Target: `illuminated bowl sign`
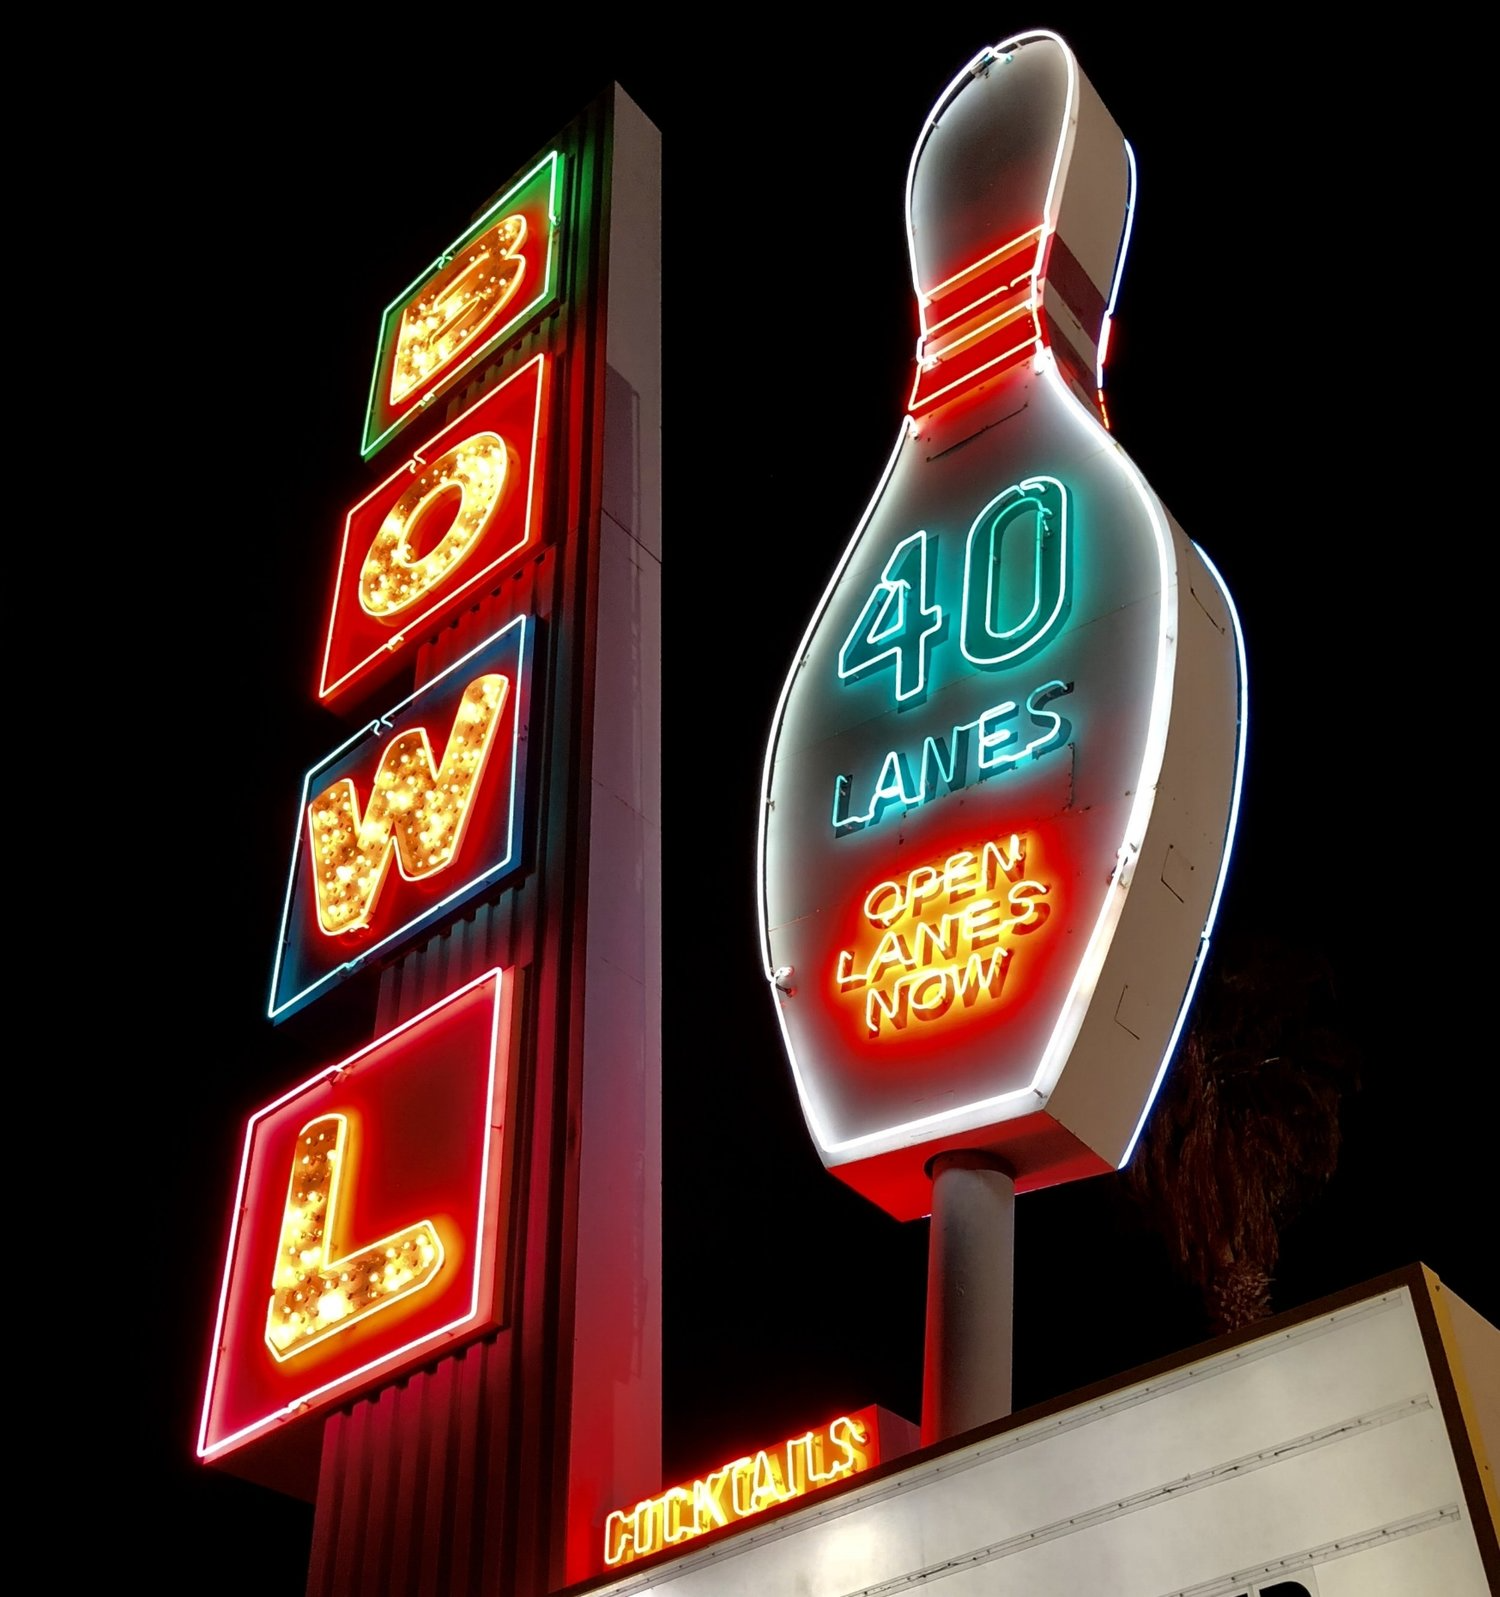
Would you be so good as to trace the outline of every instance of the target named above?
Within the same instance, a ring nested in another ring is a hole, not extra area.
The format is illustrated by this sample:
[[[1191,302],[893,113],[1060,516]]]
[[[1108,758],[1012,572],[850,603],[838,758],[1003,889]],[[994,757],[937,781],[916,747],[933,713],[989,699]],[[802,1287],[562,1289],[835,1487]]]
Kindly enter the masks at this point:
[[[553,150],[508,189],[386,308],[383,314],[360,452],[367,459],[506,339],[552,302],[557,290],[557,251],[561,213],[562,155]]]
[[[496,968],[289,1092],[251,1116],[245,1136],[198,1443],[200,1457],[216,1458],[256,1440],[292,1416],[324,1409],[497,1322],[496,1285],[503,1260],[501,1212],[506,1166],[505,1109],[511,1047],[512,975]]]
[[[279,1020],[359,968],[371,955],[393,951],[409,936],[497,881],[517,865],[524,778],[522,755],[529,708],[529,623],[522,615],[474,647],[313,767],[304,778],[268,1013]]]
[[[1133,158],[1061,40],[1034,33],[981,54],[940,99],[913,154],[907,209],[923,334],[909,408],[882,478],[819,603],[779,702],[765,764],[761,850],[763,954],[805,1118],[826,1165],[902,1219],[931,1208],[925,1161],[960,1147],[999,1154],[1024,1189],[1116,1168],[1127,1159],[1173,1046],[1205,949],[1228,855],[1242,754],[1243,676],[1236,619],[1224,586],[1102,424],[1102,354],[1133,206]]]
[[[433,629],[536,545],[541,535],[545,486],[543,453],[548,360],[540,353],[492,388],[349,510],[346,516],[318,692],[325,701],[378,677],[404,643]]]

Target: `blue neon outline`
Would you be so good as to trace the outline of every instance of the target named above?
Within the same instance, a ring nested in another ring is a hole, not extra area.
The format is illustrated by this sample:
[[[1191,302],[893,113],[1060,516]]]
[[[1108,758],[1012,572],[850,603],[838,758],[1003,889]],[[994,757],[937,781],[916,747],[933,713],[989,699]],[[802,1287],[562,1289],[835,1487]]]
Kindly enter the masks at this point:
[[[409,696],[357,732],[305,772],[276,952],[267,1015],[273,1022],[304,1006],[322,986],[358,971],[381,949],[437,917],[455,902],[513,865],[517,854],[518,767],[523,726],[522,710],[529,707],[525,699],[526,658],[528,646],[527,615],[522,614],[491,634],[456,661],[416,688]],[[301,857],[309,793],[314,777],[367,737],[380,737],[384,730],[394,730],[394,718],[421,696],[517,627],[521,627],[516,666],[516,707],[511,748],[505,855],[392,932],[362,950],[357,957],[339,963],[293,997],[278,1005],[276,999],[287,943],[298,865]]]
[[[1096,388],[1102,396],[1110,331],[1131,237],[1138,189],[1138,170],[1133,148],[1127,138],[1123,142],[1129,174],[1125,222],[1117,254],[1109,296],[1097,343],[1096,370]]]

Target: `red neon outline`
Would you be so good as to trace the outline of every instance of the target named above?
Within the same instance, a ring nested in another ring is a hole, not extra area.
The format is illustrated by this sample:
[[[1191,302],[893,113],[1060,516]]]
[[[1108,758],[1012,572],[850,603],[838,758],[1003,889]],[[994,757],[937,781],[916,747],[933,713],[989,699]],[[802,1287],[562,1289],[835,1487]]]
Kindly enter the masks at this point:
[[[493,1318],[493,1311],[482,1307],[483,1288],[493,1252],[492,1242],[503,1226],[503,1215],[491,1222],[490,1212],[502,1186],[505,1158],[491,1159],[490,1140],[511,1066],[515,969],[496,965],[335,1064],[327,1066],[254,1112],[247,1121],[204,1395],[196,1451],[200,1460],[209,1461],[243,1446],[317,1402],[318,1413],[339,1395],[364,1385],[376,1371],[391,1371],[410,1363],[418,1348],[451,1340],[469,1327],[480,1328]],[[465,1315],[291,1399],[249,1425],[210,1443],[208,1437],[225,1328],[225,1320],[243,1216],[254,1136],[259,1122],[304,1092],[353,1068],[358,1062],[490,980],[496,984],[490,1023],[488,1106],[476,1228],[470,1254],[473,1260],[470,1305]],[[509,1128],[501,1117],[502,1148],[510,1146]],[[505,1069],[499,1068],[502,1038],[506,1046]]]
[[[547,353],[541,351],[481,397],[398,466],[375,488],[347,510],[329,612],[328,628],[316,697],[321,701],[331,700],[402,645],[411,634],[424,628],[472,587],[493,574],[506,562],[540,542],[542,511],[538,486],[544,417],[551,385]],[[476,411],[535,368],[538,374],[526,478],[526,500],[520,540],[498,553],[484,566],[465,573],[466,561],[454,569],[455,586],[439,581],[430,592],[432,601],[424,606],[419,600],[379,645],[330,683],[330,661],[338,628],[354,517],[368,504],[388,492],[401,478],[414,475],[418,465],[436,457],[453,445],[442,442],[465,425]]]

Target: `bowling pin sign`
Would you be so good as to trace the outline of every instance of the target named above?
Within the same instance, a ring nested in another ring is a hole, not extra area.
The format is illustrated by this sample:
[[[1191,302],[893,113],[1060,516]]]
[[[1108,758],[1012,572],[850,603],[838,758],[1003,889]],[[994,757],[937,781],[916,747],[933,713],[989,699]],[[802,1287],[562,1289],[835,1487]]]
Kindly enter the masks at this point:
[[[763,961],[806,1123],[827,1167],[902,1220],[931,1210],[927,1160],[951,1148],[997,1154],[1024,1190],[1118,1168],[1128,1160],[1170,1059],[1206,952],[1234,833],[1246,725],[1243,644],[1227,588],[1105,426],[1102,368],[1135,206],[1134,156],[1064,41],[1035,31],[979,52],[944,90],[919,135],[906,182],[907,227],[920,333],[911,391],[887,464],[812,616],[778,701],[764,766],[758,861]]]

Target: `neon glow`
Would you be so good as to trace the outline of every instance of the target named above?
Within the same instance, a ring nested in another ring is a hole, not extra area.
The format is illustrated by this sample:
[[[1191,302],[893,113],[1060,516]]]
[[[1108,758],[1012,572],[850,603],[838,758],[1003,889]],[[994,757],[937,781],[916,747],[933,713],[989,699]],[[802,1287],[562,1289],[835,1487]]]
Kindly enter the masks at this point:
[[[563,156],[555,150],[542,157],[384,309],[360,448],[367,460],[508,337],[552,302],[557,282],[557,253],[562,211]]]
[[[1098,403],[1104,425],[1108,430],[1109,422],[1104,399],[1104,376],[1113,318],[1132,233],[1137,195],[1138,171],[1133,149],[1127,139],[1124,144],[1128,168],[1128,187],[1125,222],[1115,264],[1104,318],[1099,335],[1095,378]]]
[[[500,1323],[496,1294],[508,1229],[502,1210],[509,1146],[505,1109],[517,1014],[514,973],[496,968],[485,972],[349,1055],[311,1075],[249,1116],[240,1157],[197,1444],[200,1458],[219,1458],[284,1425],[318,1418],[330,1406]],[[283,1247],[308,1237],[295,1262],[322,1288],[323,1271],[354,1274],[349,1263],[410,1237],[417,1247],[406,1258],[373,1260],[385,1282],[385,1264],[422,1266],[422,1229],[429,1229],[437,1253],[420,1288],[408,1282],[398,1294],[379,1286],[362,1311],[340,1279],[325,1290],[345,1293],[351,1314],[330,1303],[326,1325],[287,1349],[277,1346],[277,1298],[293,1284],[270,1276]],[[288,1180],[289,1169],[300,1176],[305,1137],[336,1128],[346,1121],[358,1170],[330,1171],[327,1207],[293,1197],[313,1189]],[[306,1209],[293,1237],[289,1208]]]
[[[348,1116],[334,1113],[310,1121],[302,1129],[293,1153],[289,1185],[265,1334],[267,1346],[278,1360],[289,1358],[432,1283],[445,1259],[441,1242],[433,1223],[425,1219],[357,1250],[339,1255],[334,1240],[341,1222],[340,1183],[350,1152]]]
[[[911,273],[918,304],[920,329],[916,371],[907,410],[913,414],[926,411],[1041,348],[1042,329],[1038,315],[1042,291],[1041,276],[1049,241],[1056,227],[1058,182],[1077,96],[1077,68],[1072,53],[1060,36],[1048,30],[1034,30],[980,50],[950,82],[930,111],[913,150],[907,173],[905,211]],[[948,103],[986,66],[1008,63],[1015,45],[1046,38],[1059,46],[1067,65],[1068,90],[1040,222],[927,290],[919,280],[912,204],[917,167],[926,142]],[[1026,313],[1012,331],[1008,322],[1003,331],[993,320],[986,330],[991,336],[979,347],[966,338],[967,357],[946,382],[937,375],[938,364],[955,353],[955,345],[930,345],[931,335],[960,316],[969,316],[989,295],[983,292],[930,328],[926,313],[936,300],[990,281],[998,268],[1006,268],[1029,250],[1032,258],[1024,277],[1010,276],[1006,285],[1013,289],[1023,280],[1026,286],[1016,311]]]
[[[605,1520],[603,1556],[606,1567],[621,1566],[778,1506],[864,1471],[878,1462],[877,1430],[870,1410],[843,1416],[774,1447],[746,1454],[689,1483],[673,1487],[628,1509],[611,1511]]]
[[[898,543],[840,651],[837,670],[841,680],[856,677],[891,659],[895,665],[895,696],[898,702],[920,694],[925,687],[928,640],[941,628],[942,610],[928,602],[931,558],[927,533],[921,530]],[[913,574],[917,592],[912,596]]]
[[[424,386],[464,352],[469,340],[477,337],[511,301],[525,278],[527,261],[519,252],[528,232],[524,214],[506,215],[467,245],[460,255],[440,266],[420,293],[402,309],[388,392],[393,407]]]
[[[884,472],[809,622],[782,691],[765,760],[759,866],[763,889],[759,902],[764,966],[805,1116],[821,1151],[834,1163],[863,1158],[1026,1113],[1046,1101],[1077,1034],[1112,935],[1151,811],[1162,761],[1175,664],[1176,565],[1170,532],[1155,499],[1126,458],[1114,450],[1058,371],[1052,351],[1032,345],[1032,371],[1079,421],[1142,507],[1153,536],[1161,595],[1148,728],[1115,858],[1115,868],[1065,1004],[1027,1082],[1013,1090],[959,1100],[931,1115],[898,1117],[868,1135],[840,1136],[830,1125],[797,1055],[783,993],[774,986],[776,969],[787,957],[773,952],[768,916],[767,842],[778,737],[800,664],[805,660],[850,563],[898,468],[908,468],[915,419],[905,416]],[[832,815],[835,828],[846,822],[851,830],[882,813],[928,799],[943,788],[954,748],[935,736],[906,751],[893,751],[857,786],[854,776],[836,777]],[[1005,261],[1027,237],[1022,234],[928,292],[918,279],[915,249],[910,257],[921,313],[923,338],[960,329],[973,301],[991,313],[1017,284]],[[1049,179],[1043,226],[1029,241],[1039,267],[1056,211],[1066,130],[1076,102],[1076,63],[1057,35],[1038,32],[1012,40],[1049,39],[1063,51],[1068,73],[1067,105]],[[923,143],[949,100],[970,81],[973,67],[1005,49],[977,55],[939,98],[908,170],[906,221],[911,239],[913,182]],[[1131,231],[1128,217],[1116,263],[1108,308],[1113,309]],[[1227,848],[1220,860],[1220,883],[1230,854]],[[1243,743],[1236,748],[1236,772],[1243,762]]]
[[[917,866],[902,881],[883,880],[866,894],[861,913],[869,930],[864,947],[839,951],[834,977],[838,994],[862,1000],[865,1036],[873,1039],[906,1029],[911,1022],[928,1023],[1001,999],[1015,949],[1009,940],[1038,930],[1051,911],[1050,886],[1026,876],[1026,838],[1012,833],[1007,841],[988,840],[976,851],[957,851],[939,864]]]
[[[1050,1037],[1028,1084],[850,1137],[837,1137],[830,1131],[797,1056],[784,1006],[772,997],[806,1122],[822,1153],[842,1159],[868,1156],[1025,1112],[1045,1102],[1060,1075],[1087,1010],[1130,884],[1128,867],[1137,855],[1149,819],[1165,749],[1176,645],[1168,627],[1175,586],[1170,534],[1153,494],[1124,454],[1112,446],[1108,456],[1140,501],[1154,536],[1161,595],[1149,730],[1133,791],[1135,798],[1123,832],[1107,894]],[[1099,424],[1057,371],[1052,352],[1042,348],[1033,357],[1034,368],[1084,429],[1092,433]],[[763,893],[760,904],[764,974],[773,988],[775,979]],[[837,583],[828,587],[807,632],[810,637]],[[909,418],[898,433],[897,455],[909,435]],[[766,756],[767,792],[775,739]],[[872,513],[883,489],[882,484],[860,524]],[[859,540],[857,531],[845,559]]]
[[[546,526],[546,421],[550,376],[549,357],[537,355],[492,387],[346,512],[317,693],[324,701],[369,684],[396,665],[395,652],[433,628],[539,544]]]
[[[863,812],[849,813],[852,778],[844,773],[835,778],[831,825],[840,836],[875,823],[898,808],[903,812],[975,782],[994,772],[1013,767],[1067,743],[1071,723],[1047,706],[1054,699],[1072,692],[1073,684],[1054,679],[1039,686],[1026,696],[1025,709],[1035,730],[1023,743],[1012,723],[1019,717],[1019,704],[1009,699],[987,709],[972,721],[953,726],[947,739],[932,735],[925,736],[915,770],[906,754],[896,749],[884,755],[867,807]]]
[[[1068,597],[1068,494],[1062,483],[1051,477],[1031,477],[997,495],[975,518],[967,538],[960,635],[962,653],[971,663],[987,667],[1005,664],[1035,650],[1066,614]],[[1004,611],[997,595],[1007,563],[1001,560],[1007,534],[1025,519],[1032,534],[1031,559],[1032,581],[1028,611],[1010,627],[996,626]],[[984,587],[973,578],[976,547],[983,553]]]
[[[907,407],[912,415],[926,413],[1046,346],[1048,330],[1044,323],[1044,273],[1050,242],[1056,230],[1061,179],[1065,171],[1077,98],[1077,64],[1064,39],[1049,30],[1035,30],[980,50],[939,96],[920,133],[908,167],[905,210],[911,270],[920,323],[915,372]],[[1011,62],[1015,46],[1045,38],[1058,46],[1067,65],[1068,87],[1040,222],[929,288],[920,283],[912,202],[919,159],[945,108],[979,73],[992,66]],[[1103,377],[1109,333],[1133,224],[1136,189],[1136,166],[1133,149],[1124,142],[1129,177],[1126,214],[1105,311],[1099,327],[1093,330],[1096,401],[1103,416]],[[1012,268],[1029,252],[1030,265],[1019,274]]]
[[[274,1020],[284,1017],[513,869],[518,862],[518,824],[524,789],[523,755],[529,707],[530,621],[519,615],[340,745],[304,775],[267,1013]],[[434,763],[427,728],[448,730],[443,759]],[[388,870],[393,852],[401,867],[396,878]],[[370,793],[363,814],[360,794]]]
[[[360,578],[359,603],[367,614],[377,617],[399,614],[424,597],[468,555],[492,521],[508,479],[509,452],[502,437],[483,430],[444,452],[401,496],[385,518],[368,553]],[[434,520],[456,497],[459,503],[446,532],[424,556],[415,553],[428,519]]]
[[[363,815],[353,780],[342,777],[317,796],[308,808],[308,835],[312,851],[319,927],[327,935],[343,935],[370,924],[393,854],[405,879],[414,881],[450,867],[461,842],[473,792],[482,778],[494,731],[511,688],[506,676],[488,673],[466,686],[440,764],[436,769],[426,727],[418,726],[395,736],[381,758]]]

